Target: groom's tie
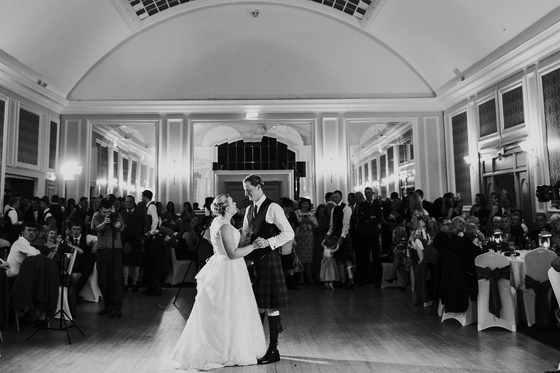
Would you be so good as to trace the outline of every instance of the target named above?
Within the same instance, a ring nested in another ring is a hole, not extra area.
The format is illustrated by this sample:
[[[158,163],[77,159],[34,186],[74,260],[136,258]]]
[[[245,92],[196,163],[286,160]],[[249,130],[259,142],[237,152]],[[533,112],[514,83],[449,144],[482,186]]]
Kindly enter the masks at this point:
[[[253,208],[253,220],[255,220],[257,216],[258,210],[256,203],[254,203]]]

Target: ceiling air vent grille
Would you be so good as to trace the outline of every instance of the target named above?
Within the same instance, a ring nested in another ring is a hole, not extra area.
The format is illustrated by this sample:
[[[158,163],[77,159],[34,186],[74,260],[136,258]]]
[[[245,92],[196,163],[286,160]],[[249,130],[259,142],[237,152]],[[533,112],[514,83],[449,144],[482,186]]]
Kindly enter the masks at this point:
[[[189,3],[196,0],[127,0],[140,20],[144,20],[161,12],[184,3]],[[371,4],[373,0],[305,0],[307,1],[311,1],[325,5],[338,10],[355,17],[360,20],[364,17],[366,11]]]

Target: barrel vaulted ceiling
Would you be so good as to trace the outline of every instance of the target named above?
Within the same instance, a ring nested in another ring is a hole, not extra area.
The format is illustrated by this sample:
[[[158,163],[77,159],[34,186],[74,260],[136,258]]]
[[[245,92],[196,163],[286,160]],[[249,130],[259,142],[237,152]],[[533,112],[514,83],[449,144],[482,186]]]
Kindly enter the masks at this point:
[[[409,98],[436,97],[450,87],[461,77],[467,76],[560,21],[560,8],[557,0],[522,1],[518,0],[478,0],[460,1],[438,0],[271,0],[251,1],[229,0],[3,0],[0,7],[0,71],[33,82],[40,80],[46,87],[38,86],[64,100],[77,101],[100,100],[184,100],[367,98]]]

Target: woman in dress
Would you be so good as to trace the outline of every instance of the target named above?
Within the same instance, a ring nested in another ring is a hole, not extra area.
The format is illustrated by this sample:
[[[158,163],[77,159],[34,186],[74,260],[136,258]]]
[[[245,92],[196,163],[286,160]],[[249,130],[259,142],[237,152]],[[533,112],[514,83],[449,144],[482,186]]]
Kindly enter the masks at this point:
[[[484,194],[478,193],[475,197],[475,204],[471,208],[469,214],[471,216],[477,217],[479,220],[480,226],[485,229],[487,226],[491,211],[491,207],[488,203],[486,198]]]
[[[298,256],[304,267],[305,282],[309,284],[315,284],[312,275],[314,240],[314,234],[313,230],[318,227],[318,223],[314,213],[311,207],[311,201],[306,198],[301,198],[299,201],[299,210],[295,211],[298,222],[298,226],[299,228],[296,233],[295,240],[297,243],[297,250]]]
[[[322,241],[328,232],[329,228],[330,220],[330,215],[328,215],[326,205],[322,204],[316,207],[315,215],[318,225],[314,230],[314,242],[313,267],[314,277],[316,281],[320,281],[320,275],[321,265],[323,254],[323,250]]]
[[[182,225],[181,221],[178,216],[176,212],[174,203],[171,201],[169,201],[166,206],[166,211],[162,215],[162,225],[173,230],[175,232],[180,232]]]
[[[206,370],[228,366],[257,364],[257,360],[267,352],[267,345],[257,306],[245,262],[242,258],[257,248],[256,243],[237,249],[241,234],[231,225],[231,220],[237,211],[235,203],[229,195],[220,195],[214,199],[213,203],[209,206],[215,218],[210,227],[210,233],[214,254],[197,275],[197,293],[194,305],[184,330],[174,351],[172,360],[177,369],[195,369]]]

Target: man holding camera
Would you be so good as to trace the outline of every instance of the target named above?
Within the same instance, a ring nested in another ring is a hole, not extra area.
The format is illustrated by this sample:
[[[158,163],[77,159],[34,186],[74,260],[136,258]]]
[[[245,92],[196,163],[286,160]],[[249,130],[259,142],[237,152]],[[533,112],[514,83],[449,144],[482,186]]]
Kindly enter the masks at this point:
[[[98,281],[101,292],[105,302],[105,308],[98,315],[111,315],[111,318],[122,318],[122,314],[121,309],[123,296],[122,255],[121,232],[124,228],[122,217],[114,212],[112,202],[104,198],[101,202],[101,209],[93,216],[92,223],[97,233],[98,241],[98,245],[96,253],[96,260],[98,275]]]

